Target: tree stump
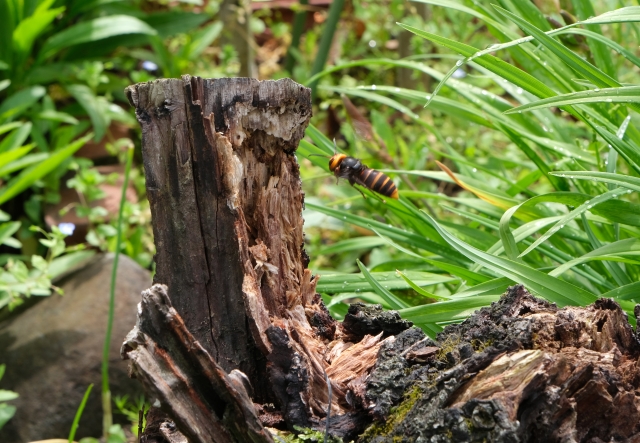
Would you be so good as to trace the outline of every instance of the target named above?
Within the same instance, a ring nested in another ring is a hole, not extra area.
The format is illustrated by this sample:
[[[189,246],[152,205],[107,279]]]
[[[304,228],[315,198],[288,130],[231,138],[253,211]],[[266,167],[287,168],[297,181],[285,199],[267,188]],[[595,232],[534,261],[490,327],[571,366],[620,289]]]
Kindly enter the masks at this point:
[[[361,304],[352,304],[343,323],[334,322],[315,290],[316,283],[303,248],[303,200],[295,151],[311,116],[310,90],[288,79],[262,82],[251,79],[204,79],[187,76],[131,86],[126,90],[143,130],[143,157],[157,250],[155,285],[144,293],[138,312],[138,322],[123,344],[122,355],[131,361],[131,370],[172,421],[157,411],[145,434],[146,441],[233,442],[273,442],[265,426],[285,429],[300,426],[324,430],[347,441],[388,442],[511,441],[629,441],[640,438],[640,368],[640,345],[623,312],[614,302],[602,300],[587,308],[559,308],[531,297],[520,285],[512,288],[501,300],[461,324],[447,327],[434,341],[397,314]]]

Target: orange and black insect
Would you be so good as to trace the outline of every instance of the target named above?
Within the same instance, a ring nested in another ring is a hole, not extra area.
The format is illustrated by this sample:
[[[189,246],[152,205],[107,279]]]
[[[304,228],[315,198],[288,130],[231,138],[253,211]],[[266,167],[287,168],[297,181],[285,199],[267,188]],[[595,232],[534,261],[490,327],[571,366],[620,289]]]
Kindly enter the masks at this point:
[[[386,174],[368,167],[358,159],[336,152],[329,160],[329,167],[336,177],[347,179],[351,185],[358,184],[364,187],[387,197],[398,199],[399,195],[396,185]]]

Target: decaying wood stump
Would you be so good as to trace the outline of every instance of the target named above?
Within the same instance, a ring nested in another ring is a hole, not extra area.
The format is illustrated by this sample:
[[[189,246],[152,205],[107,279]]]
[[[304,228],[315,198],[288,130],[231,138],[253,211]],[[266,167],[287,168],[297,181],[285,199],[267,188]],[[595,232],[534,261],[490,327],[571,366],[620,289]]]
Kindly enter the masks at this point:
[[[344,439],[375,442],[516,441],[618,441],[639,438],[640,345],[623,312],[612,302],[603,300],[587,308],[558,308],[530,296],[521,286],[514,287],[498,302],[459,325],[450,326],[434,341],[395,313],[358,303],[351,306],[343,324],[334,321],[320,300],[303,246],[302,194],[295,151],[311,116],[310,91],[290,80],[204,79],[187,76],[131,86],[126,90],[143,130],[143,157],[157,249],[155,285],[143,294],[137,325],[124,342],[122,354],[131,361],[132,372],[172,421],[165,420],[159,411],[146,433],[147,441],[180,441],[201,442],[273,442],[265,426],[283,429],[299,426],[323,429],[330,409],[329,433]]]

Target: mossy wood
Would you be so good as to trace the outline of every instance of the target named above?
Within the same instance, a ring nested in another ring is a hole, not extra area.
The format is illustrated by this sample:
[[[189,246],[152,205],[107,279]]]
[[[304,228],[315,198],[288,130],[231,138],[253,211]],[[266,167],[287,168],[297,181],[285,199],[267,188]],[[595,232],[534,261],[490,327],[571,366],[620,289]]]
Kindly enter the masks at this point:
[[[435,342],[396,313],[361,304],[351,305],[343,323],[333,321],[317,292],[303,247],[302,194],[295,151],[311,116],[310,91],[290,80],[204,79],[187,76],[132,86],[126,90],[143,129],[143,156],[157,248],[155,286],[144,293],[136,327],[127,337],[121,353],[132,362],[132,372],[170,418],[155,410],[146,433],[147,441],[228,443],[274,441],[264,426],[287,429],[299,426],[323,429],[330,409],[329,432],[334,436],[366,442],[569,441],[636,441],[640,436],[640,345],[622,310],[612,301],[602,300],[587,308],[559,308],[530,296],[522,286],[516,286],[490,308],[482,309],[461,325],[448,326]],[[327,376],[333,393],[330,402]]]

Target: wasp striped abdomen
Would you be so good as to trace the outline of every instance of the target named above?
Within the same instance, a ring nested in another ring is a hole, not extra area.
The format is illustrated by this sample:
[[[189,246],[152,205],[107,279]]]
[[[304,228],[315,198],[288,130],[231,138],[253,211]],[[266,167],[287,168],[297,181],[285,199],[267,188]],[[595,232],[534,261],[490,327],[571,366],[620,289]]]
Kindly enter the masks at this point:
[[[359,178],[363,186],[380,194],[391,198],[398,199],[398,193],[397,188],[393,181],[385,174],[379,171],[365,167],[359,174]]]

